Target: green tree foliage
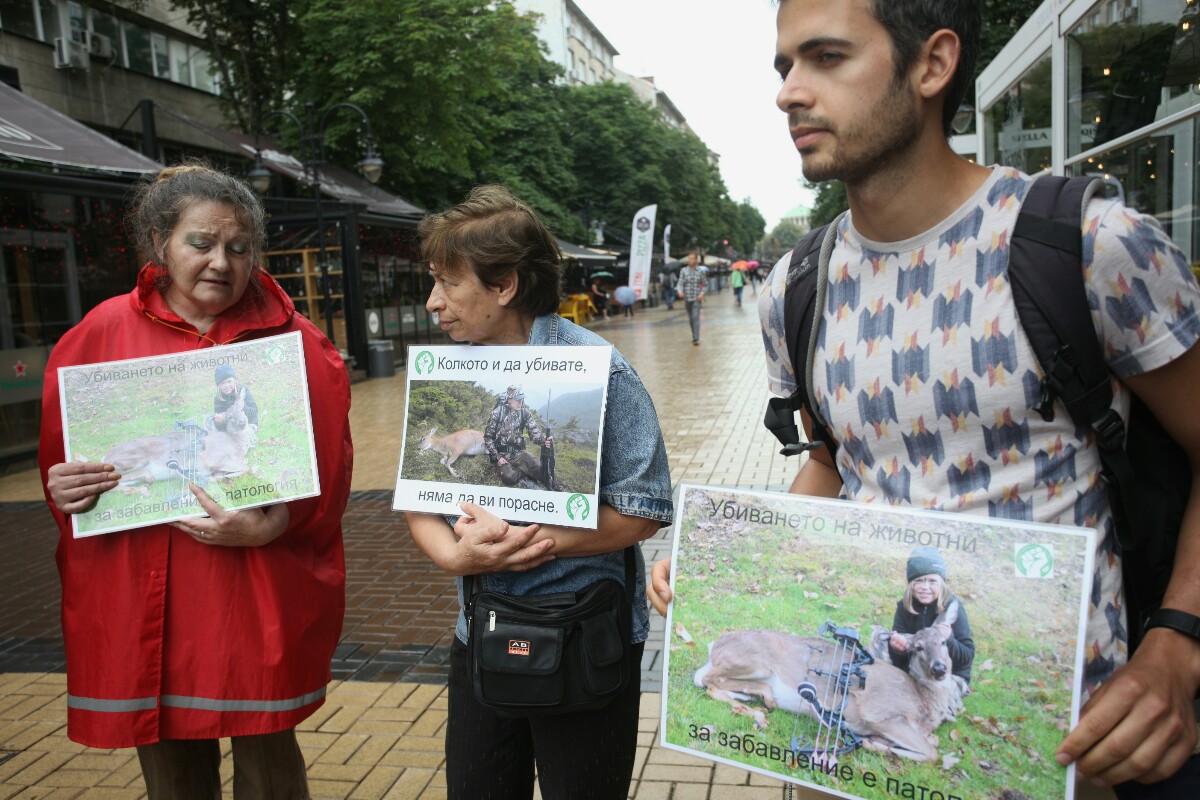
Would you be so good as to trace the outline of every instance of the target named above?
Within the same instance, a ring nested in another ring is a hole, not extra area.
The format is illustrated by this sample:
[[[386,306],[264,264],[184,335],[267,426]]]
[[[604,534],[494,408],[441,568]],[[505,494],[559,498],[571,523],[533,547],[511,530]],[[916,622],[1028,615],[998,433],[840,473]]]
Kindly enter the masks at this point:
[[[1041,0],[986,0],[981,4],[982,24],[980,54],[976,68],[976,75],[989,64],[1025,22],[1030,18],[1041,3]],[[968,93],[968,99],[974,96],[973,87]]]
[[[209,40],[225,91],[222,97],[229,117],[243,130],[252,132],[264,112],[285,107],[301,115],[307,99],[320,110],[336,102],[355,102],[367,112],[385,167],[380,186],[434,211],[457,203],[471,186],[483,182],[502,182],[537,210],[556,233],[572,241],[585,241],[581,210],[590,203],[593,218],[608,220],[615,244],[626,241],[628,224],[637,208],[657,201],[659,228],[672,223],[675,241],[703,245],[726,236],[747,252],[762,234],[761,215],[730,201],[718,170],[698,136],[669,126],[627,86],[612,84],[572,87],[559,83],[560,67],[548,61],[535,33],[536,17],[520,14],[510,2],[481,0],[257,0],[175,0]],[[363,153],[363,133],[358,115],[344,110],[328,117],[325,137],[327,161],[354,165]],[[299,148],[299,130],[273,119],[269,127],[286,146]]]
[[[746,212],[729,199],[717,167],[710,161],[707,149],[695,134],[668,126],[625,85],[606,83],[574,87],[564,93],[577,191],[570,204],[577,209],[590,200],[593,216],[607,220],[617,242],[624,241],[634,212],[649,202],[658,203],[656,242],[665,224],[672,224],[672,240],[686,247],[693,239],[706,249],[714,240],[725,237],[754,244],[766,223],[753,207]]]
[[[759,211],[747,199],[736,205],[737,226],[731,237],[731,241],[740,254],[747,256],[755,253],[757,249],[756,245],[762,239],[765,229],[765,220]]]
[[[768,234],[762,238],[759,248],[761,261],[768,266],[772,265],[793,247],[798,240],[806,233],[807,229],[789,220],[783,220]]]
[[[252,2],[238,2],[231,0],[173,0],[172,7],[186,12],[188,21],[202,32],[213,55],[213,65],[222,86],[222,99],[227,113],[243,131],[252,132],[262,113],[281,106],[283,100],[294,88],[294,70],[302,59],[295,56],[302,51],[294,46],[297,34],[295,4],[284,0],[256,0]]]
[[[816,196],[812,213],[810,217],[811,226],[815,228],[830,222],[849,207],[844,184],[836,180],[815,184]]]

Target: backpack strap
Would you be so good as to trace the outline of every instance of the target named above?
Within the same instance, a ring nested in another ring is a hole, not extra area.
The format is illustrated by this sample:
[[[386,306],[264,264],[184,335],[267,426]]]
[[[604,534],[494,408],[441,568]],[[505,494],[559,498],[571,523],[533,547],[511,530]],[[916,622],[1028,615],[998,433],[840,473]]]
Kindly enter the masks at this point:
[[[1082,260],[1082,219],[1087,202],[1104,187],[1101,180],[1083,177],[1042,176],[1029,188],[1012,234],[1008,275],[1018,316],[1043,371],[1036,411],[1047,421],[1054,419],[1054,399],[1061,399],[1076,425],[1086,425],[1093,431],[1100,453],[1104,476],[1114,490],[1111,494],[1118,538],[1123,549],[1132,550],[1136,547],[1129,521],[1138,518],[1134,471],[1125,449],[1125,426],[1120,416],[1111,407],[1113,396],[1111,378],[1091,317],[1084,284]]]
[[[786,456],[795,455],[825,445],[831,453],[836,452],[836,443],[818,412],[812,385],[812,363],[827,290],[828,264],[843,214],[831,223],[810,231],[793,248],[786,278],[784,296],[784,317],[785,341],[797,389],[788,397],[774,397],[769,399],[764,424],[784,446],[780,452]],[[802,442],[794,413],[802,408],[806,409],[813,424],[813,442]]]

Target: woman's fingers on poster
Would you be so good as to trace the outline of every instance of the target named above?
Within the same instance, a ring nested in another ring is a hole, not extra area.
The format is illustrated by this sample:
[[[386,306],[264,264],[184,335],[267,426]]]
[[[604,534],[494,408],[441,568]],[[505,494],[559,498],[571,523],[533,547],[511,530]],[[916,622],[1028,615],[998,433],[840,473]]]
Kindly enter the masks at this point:
[[[538,523],[526,526],[512,525],[476,504],[464,502],[459,505],[464,514],[454,525],[454,530],[470,564],[472,573],[508,571],[518,571],[531,568],[552,558],[547,552],[553,547],[553,540],[547,539],[530,545],[531,538],[542,528]]]
[[[49,467],[47,475],[47,489],[57,508],[64,513],[71,514],[85,512],[94,506],[100,494],[117,486],[121,476],[113,465],[97,462],[65,462]]]
[[[671,558],[666,558],[654,563],[651,572],[651,584],[647,590],[648,599],[657,612],[661,615],[666,615],[668,605],[673,597],[670,581]]]
[[[232,511],[224,509],[202,489],[194,484],[188,486],[208,516],[188,519],[172,523],[173,526],[189,534],[194,539],[204,544],[235,547],[254,547],[266,545],[278,538],[286,529],[290,521],[290,512],[286,503]]]

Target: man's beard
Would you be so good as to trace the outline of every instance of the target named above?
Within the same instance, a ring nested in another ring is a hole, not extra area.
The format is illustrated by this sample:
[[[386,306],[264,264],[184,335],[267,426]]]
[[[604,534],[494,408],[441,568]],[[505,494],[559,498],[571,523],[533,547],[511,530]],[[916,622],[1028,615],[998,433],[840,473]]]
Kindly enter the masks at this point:
[[[806,180],[814,183],[832,180],[841,180],[849,185],[862,184],[879,172],[903,162],[905,154],[919,138],[921,131],[921,122],[916,102],[911,96],[912,91],[904,78],[892,82],[885,97],[874,110],[848,127],[830,130],[836,147],[827,157],[806,159],[802,153],[802,172]],[[797,118],[803,125],[804,115],[789,115],[789,124],[795,126]]]

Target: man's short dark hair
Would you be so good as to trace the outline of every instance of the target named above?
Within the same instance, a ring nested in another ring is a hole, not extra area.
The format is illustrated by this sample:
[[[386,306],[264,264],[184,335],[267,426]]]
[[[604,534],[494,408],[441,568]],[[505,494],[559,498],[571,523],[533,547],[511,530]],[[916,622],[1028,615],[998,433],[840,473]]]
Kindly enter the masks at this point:
[[[979,0],[870,0],[872,14],[888,32],[893,44],[896,78],[904,76],[914,62],[922,46],[938,29],[949,29],[958,35],[961,45],[959,60],[955,74],[945,93],[942,113],[944,134],[951,135],[951,122],[972,83],[980,48],[981,13]]]

